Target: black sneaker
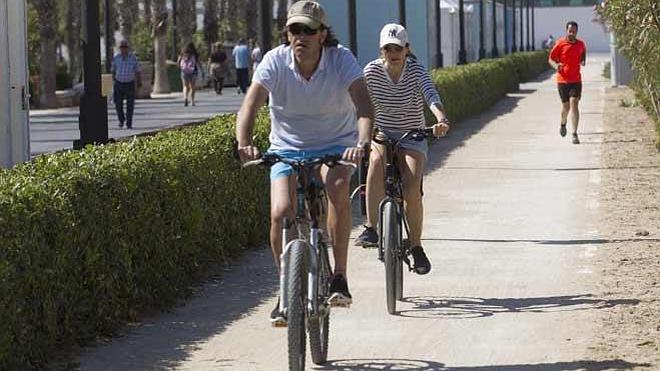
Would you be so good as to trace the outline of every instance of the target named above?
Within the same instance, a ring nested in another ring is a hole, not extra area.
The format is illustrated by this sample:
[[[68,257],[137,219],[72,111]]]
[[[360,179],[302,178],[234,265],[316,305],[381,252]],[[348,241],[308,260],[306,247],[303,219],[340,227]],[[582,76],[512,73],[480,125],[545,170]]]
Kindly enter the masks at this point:
[[[365,226],[364,231],[356,238],[355,243],[356,246],[361,246],[366,248],[369,247],[378,247],[378,235],[374,228]]]
[[[272,326],[275,327],[285,327],[287,326],[287,322],[286,318],[280,311],[280,301],[278,298],[275,308],[271,311],[270,316],[270,321]]]
[[[578,137],[577,133],[573,133],[572,136],[572,143],[575,144],[580,144],[580,141]]]
[[[412,258],[413,263],[412,268],[415,273],[422,275],[427,274],[431,268],[431,264],[426,255],[422,247],[420,246],[415,246],[409,250],[409,254]]]
[[[352,303],[352,297],[349,291],[347,282],[344,276],[340,274],[335,275],[331,283],[330,290],[331,295],[327,302],[333,307],[349,307]]]
[[[560,133],[561,137],[565,137],[567,133],[566,124],[562,124],[564,125],[560,125]]]
[[[119,128],[123,128],[124,124],[122,121],[119,121],[118,126]]]

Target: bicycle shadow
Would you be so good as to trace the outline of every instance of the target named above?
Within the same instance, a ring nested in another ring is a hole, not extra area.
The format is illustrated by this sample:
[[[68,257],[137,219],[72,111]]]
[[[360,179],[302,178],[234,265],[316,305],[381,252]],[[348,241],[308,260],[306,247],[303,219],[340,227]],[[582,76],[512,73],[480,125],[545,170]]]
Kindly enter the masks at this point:
[[[597,298],[590,294],[521,298],[486,298],[464,297],[443,297],[423,296],[402,298],[402,302],[412,304],[414,308],[400,311],[396,314],[403,317],[420,318],[442,318],[459,319],[488,317],[499,314],[508,313],[545,313],[571,311],[594,310],[606,309],[621,305],[633,306],[639,304],[641,300],[633,299],[603,299]]]
[[[463,366],[451,367],[439,362],[422,360],[400,359],[348,359],[344,360],[334,360],[330,361],[325,365],[315,367],[314,370],[336,370],[340,371],[351,370],[404,370],[427,371],[437,370],[440,371],[558,371],[581,370],[593,371],[608,370],[628,370],[636,368],[648,368],[653,366],[647,363],[634,363],[619,359],[597,361],[593,360],[583,360],[563,362],[528,364],[516,364],[481,366]]]

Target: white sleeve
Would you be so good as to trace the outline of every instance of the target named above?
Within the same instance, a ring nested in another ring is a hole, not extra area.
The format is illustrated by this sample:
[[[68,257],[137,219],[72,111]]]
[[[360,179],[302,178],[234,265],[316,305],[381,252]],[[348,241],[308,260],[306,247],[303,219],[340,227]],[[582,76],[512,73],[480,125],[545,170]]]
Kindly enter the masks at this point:
[[[269,92],[273,91],[274,87],[277,83],[277,78],[275,58],[274,59],[275,54],[268,52],[263,58],[254,72],[252,79],[252,81],[258,83],[266,88]]]
[[[353,82],[359,78],[363,77],[363,73],[356,59],[350,51],[346,48],[339,46],[338,49],[338,61],[339,75],[343,86],[348,89]]]

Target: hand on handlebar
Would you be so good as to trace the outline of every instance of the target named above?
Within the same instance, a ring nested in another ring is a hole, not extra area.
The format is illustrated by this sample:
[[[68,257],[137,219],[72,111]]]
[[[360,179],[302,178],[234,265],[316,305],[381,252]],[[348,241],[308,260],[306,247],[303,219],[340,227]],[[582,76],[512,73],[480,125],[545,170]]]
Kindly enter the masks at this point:
[[[438,123],[433,126],[433,136],[436,137],[442,137],[446,135],[449,129],[449,120],[445,119],[438,122]]]
[[[353,163],[358,164],[362,158],[366,156],[366,149],[363,147],[350,147],[346,148],[342,156],[343,161],[348,161]]]
[[[255,160],[259,158],[261,156],[258,148],[252,145],[242,146],[239,145],[237,148],[239,157],[242,164],[243,163]]]

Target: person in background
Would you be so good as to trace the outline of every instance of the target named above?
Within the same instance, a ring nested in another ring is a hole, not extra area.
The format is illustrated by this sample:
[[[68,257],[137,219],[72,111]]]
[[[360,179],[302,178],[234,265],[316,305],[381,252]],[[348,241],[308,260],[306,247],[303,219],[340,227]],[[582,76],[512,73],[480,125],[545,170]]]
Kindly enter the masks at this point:
[[[255,41],[251,54],[252,65],[252,69],[253,73],[257,68],[263,57],[261,49],[258,43],[256,42]]]
[[[210,55],[208,62],[208,75],[212,77],[214,86],[214,89],[217,94],[221,95],[224,84],[224,77],[226,73],[227,60],[227,56],[223,49],[223,45],[220,41],[213,44],[212,52]]]
[[[249,80],[249,59],[250,57],[248,48],[246,44],[245,39],[241,38],[238,43],[234,48],[232,52],[232,56],[234,57],[235,67],[236,69],[238,89],[237,90],[238,94],[246,93]]]
[[[181,77],[183,88],[184,102],[184,106],[188,106],[189,102],[195,107],[195,85],[196,79],[199,73],[199,55],[195,47],[194,43],[190,42],[183,48],[179,57],[177,63],[181,71]]]
[[[579,121],[579,102],[581,98],[582,87],[581,72],[581,66],[586,65],[586,45],[582,40],[577,39],[578,25],[575,21],[569,21],[566,26],[566,36],[559,39],[550,52],[548,62],[557,72],[556,76],[559,94],[562,104],[560,127],[560,134],[563,138],[567,133],[566,127],[569,111],[572,113],[572,144],[580,144],[577,132]]]
[[[123,128],[125,123],[127,129],[132,129],[136,87],[140,88],[142,84],[138,60],[134,53],[130,51],[128,40],[121,40],[119,44],[120,52],[115,55],[112,62],[111,67],[113,78],[113,98],[119,122],[119,128]],[[123,104],[124,98],[126,101],[126,114],[124,114]]]

